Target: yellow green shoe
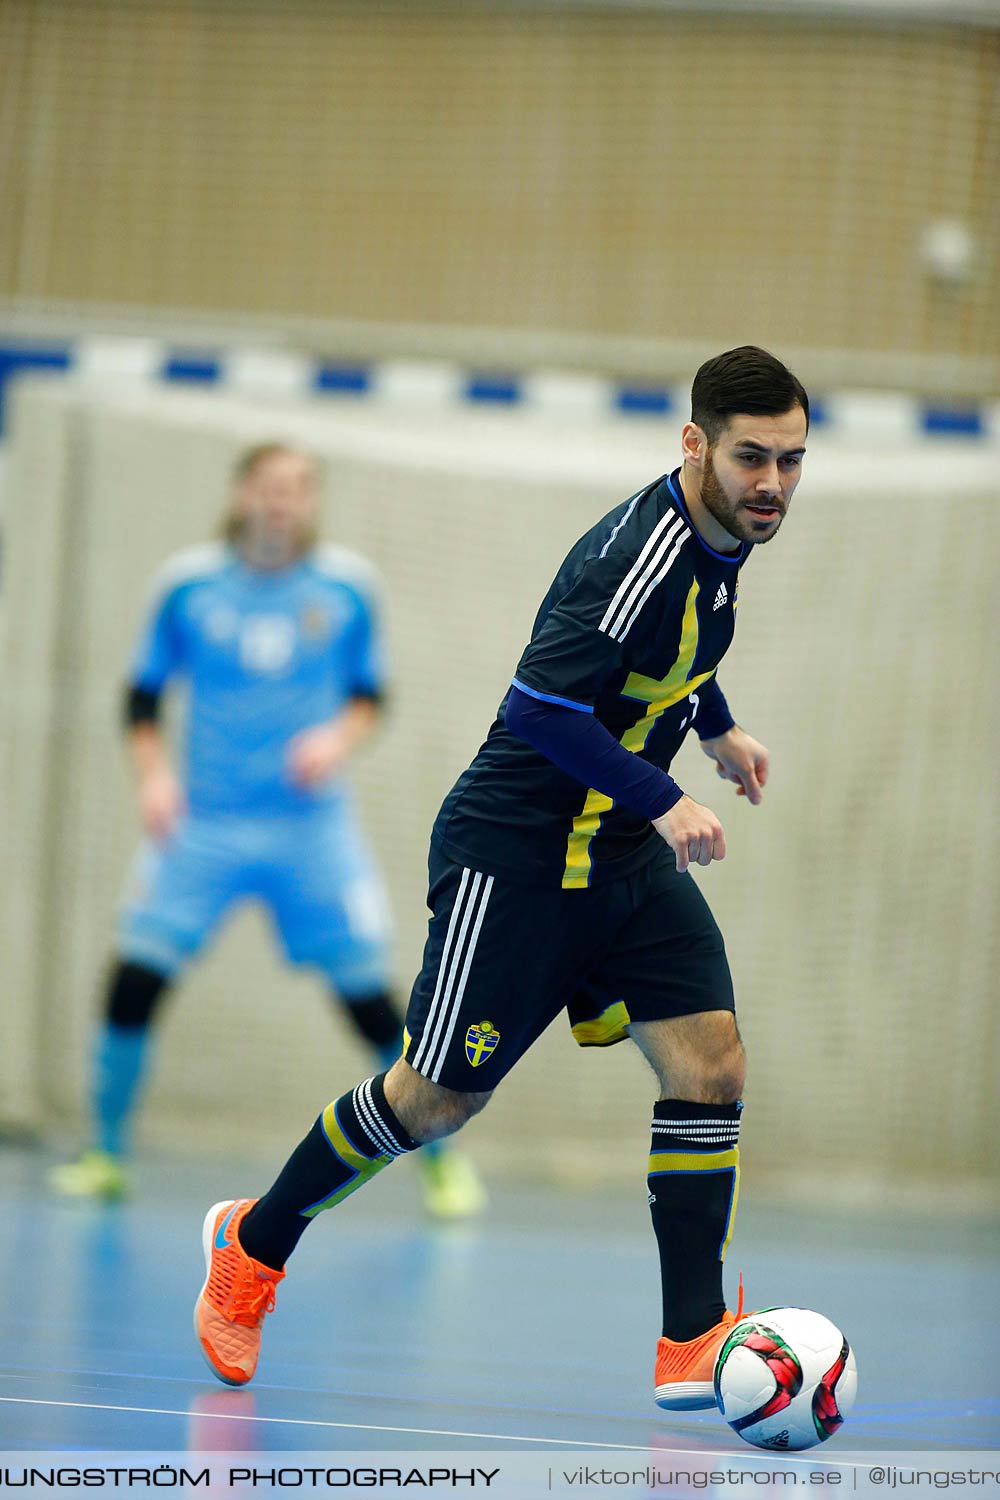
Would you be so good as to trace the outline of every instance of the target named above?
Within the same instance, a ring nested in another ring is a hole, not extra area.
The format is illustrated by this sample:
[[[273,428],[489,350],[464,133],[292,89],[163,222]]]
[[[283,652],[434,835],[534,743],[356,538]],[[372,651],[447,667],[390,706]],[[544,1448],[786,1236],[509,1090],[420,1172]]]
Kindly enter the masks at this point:
[[[478,1174],[469,1160],[454,1150],[446,1149],[431,1155],[426,1150],[419,1153],[418,1157],[423,1177],[424,1204],[427,1212],[433,1217],[444,1220],[453,1220],[475,1216],[483,1210],[487,1201],[486,1191]]]
[[[101,1199],[105,1201],[116,1201],[126,1196],[129,1190],[128,1174],[121,1158],[97,1149],[88,1149],[75,1161],[52,1168],[48,1175],[49,1186],[55,1191],[66,1196]]]

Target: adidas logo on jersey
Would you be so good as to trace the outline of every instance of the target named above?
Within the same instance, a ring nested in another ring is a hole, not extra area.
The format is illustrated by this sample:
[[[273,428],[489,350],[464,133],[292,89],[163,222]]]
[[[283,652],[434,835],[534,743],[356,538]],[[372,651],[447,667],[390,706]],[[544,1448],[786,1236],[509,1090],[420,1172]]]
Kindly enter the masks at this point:
[[[717,611],[726,604],[728,600],[728,596],[725,582],[722,582],[719,587],[713,607],[713,612]]]

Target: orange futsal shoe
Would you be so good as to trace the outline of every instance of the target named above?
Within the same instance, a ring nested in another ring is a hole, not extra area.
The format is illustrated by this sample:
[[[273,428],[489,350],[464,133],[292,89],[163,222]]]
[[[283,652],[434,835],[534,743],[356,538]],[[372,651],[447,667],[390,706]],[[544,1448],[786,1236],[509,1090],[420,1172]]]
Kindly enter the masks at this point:
[[[240,1222],[256,1200],[243,1199],[218,1203],[209,1210],[203,1224],[202,1241],[206,1264],[206,1279],[195,1305],[194,1326],[205,1361],[219,1380],[231,1386],[244,1386],[252,1377],[257,1366],[264,1316],[274,1308],[276,1287],[286,1272],[272,1270],[245,1254],[236,1236]]]
[[[716,1406],[714,1386],[714,1369],[719,1350],[732,1327],[743,1314],[743,1290],[741,1277],[737,1312],[725,1311],[722,1321],[691,1341],[676,1342],[665,1337],[659,1339],[656,1358],[654,1400],[663,1410],[684,1411],[706,1409]]]

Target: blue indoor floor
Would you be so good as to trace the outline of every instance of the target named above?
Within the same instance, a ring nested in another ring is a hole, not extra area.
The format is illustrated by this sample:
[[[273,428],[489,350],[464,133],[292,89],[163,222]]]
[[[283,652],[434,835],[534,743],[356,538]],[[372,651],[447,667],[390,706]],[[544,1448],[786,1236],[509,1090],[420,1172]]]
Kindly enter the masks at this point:
[[[43,1186],[47,1155],[21,1146],[0,1148],[0,1258],[5,1294],[0,1321],[0,1447],[6,1450],[67,1449],[202,1451],[356,1450],[619,1449],[748,1453],[714,1412],[669,1419],[652,1404],[652,1363],[658,1327],[658,1277],[643,1191],[609,1194],[495,1187],[488,1212],[472,1226],[438,1228],[423,1221],[408,1164],[316,1223],[302,1241],[267,1325],[261,1364],[252,1388],[236,1392],[216,1384],[203,1365],[191,1328],[192,1305],[203,1278],[199,1227],[209,1203],[267,1185],[261,1169],[150,1158],[131,1202],[112,1208],[59,1202]],[[845,1330],[857,1353],[860,1392],[854,1413],[834,1443],[862,1450],[1000,1448],[1000,1408],[994,1383],[1000,1249],[995,1226],[795,1214],[746,1202],[726,1265],[732,1303],[738,1268],[744,1270],[748,1306],[792,1303],[821,1309]]]

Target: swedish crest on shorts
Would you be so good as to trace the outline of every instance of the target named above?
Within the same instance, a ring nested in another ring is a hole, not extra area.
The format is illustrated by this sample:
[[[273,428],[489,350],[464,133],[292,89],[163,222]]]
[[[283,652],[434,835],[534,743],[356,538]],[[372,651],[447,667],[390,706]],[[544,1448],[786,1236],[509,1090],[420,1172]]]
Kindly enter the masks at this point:
[[[465,1039],[466,1055],[471,1065],[476,1068],[489,1058],[499,1042],[499,1033],[487,1019],[480,1023],[471,1025],[467,1031]]]

